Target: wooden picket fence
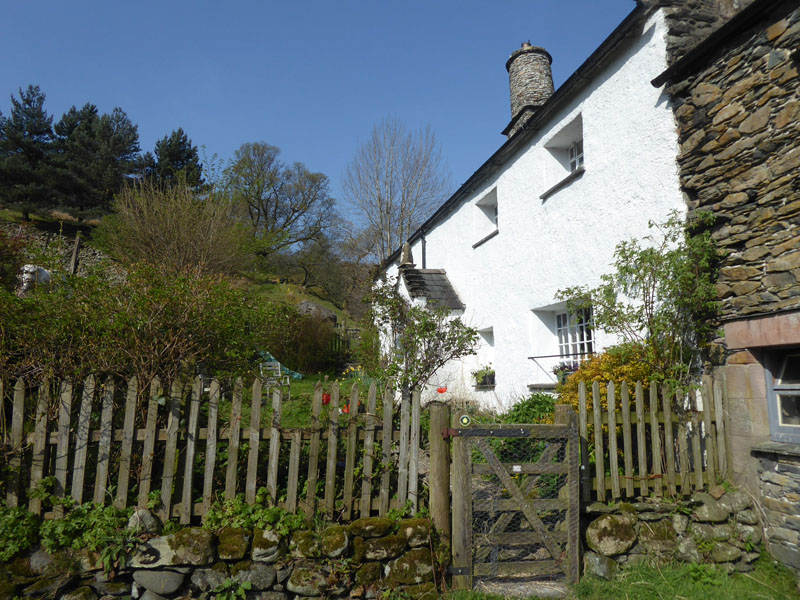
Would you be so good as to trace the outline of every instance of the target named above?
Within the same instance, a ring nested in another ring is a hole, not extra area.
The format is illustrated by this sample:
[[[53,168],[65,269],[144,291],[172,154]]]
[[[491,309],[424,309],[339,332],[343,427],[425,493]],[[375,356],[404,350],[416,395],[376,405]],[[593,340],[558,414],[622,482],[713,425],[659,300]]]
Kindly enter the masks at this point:
[[[281,427],[284,398],[280,387],[269,390],[257,378],[247,390],[239,378],[227,389],[218,380],[204,381],[198,378],[188,384],[174,382],[163,391],[157,380],[140,393],[135,377],[119,390],[111,379],[100,384],[92,375],[79,385],[66,382],[48,382],[30,389],[20,379],[5,395],[0,381],[0,397],[5,415],[10,414],[10,428],[3,427],[4,446],[11,450],[6,488],[6,504],[13,507],[27,502],[30,511],[42,515],[42,502],[25,491],[52,474],[57,496],[71,496],[76,501],[112,502],[121,509],[131,504],[146,506],[154,491],[161,499],[161,517],[177,517],[184,525],[205,514],[215,499],[230,499],[243,492],[248,503],[255,503],[258,487],[265,487],[270,502],[289,511],[324,512],[328,519],[384,514],[409,500],[416,511],[426,502],[419,494],[420,396],[402,397],[398,419],[394,419],[395,390],[371,385],[365,400],[354,384],[345,398],[337,382],[326,391],[317,383],[312,402],[312,426],[304,428]],[[34,415],[32,431],[26,433],[25,410]],[[45,518],[59,517],[64,511],[57,505]],[[323,422],[323,394],[328,405],[327,423]],[[58,402],[50,402],[54,389],[58,394]],[[383,411],[377,409],[380,393]]]
[[[583,381],[579,387],[579,422],[581,446],[581,479],[582,501],[589,502],[595,498],[602,501],[636,497],[688,495],[727,477],[732,453],[725,387],[723,380],[705,376],[699,390],[675,391],[653,384],[646,386],[639,381],[631,388],[625,381],[617,388],[614,382],[607,383],[607,409],[602,408],[600,387],[596,381],[592,385],[590,399]]]

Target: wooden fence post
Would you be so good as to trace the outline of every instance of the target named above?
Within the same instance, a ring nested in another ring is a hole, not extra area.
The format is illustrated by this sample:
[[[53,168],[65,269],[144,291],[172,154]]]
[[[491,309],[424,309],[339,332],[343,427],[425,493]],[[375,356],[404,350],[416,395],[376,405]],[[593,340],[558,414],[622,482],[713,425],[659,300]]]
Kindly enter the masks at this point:
[[[430,404],[430,494],[429,505],[434,527],[439,533],[444,543],[449,544],[451,535],[450,514],[450,461],[449,442],[444,436],[444,430],[450,426],[450,409],[447,403],[434,402]]]
[[[570,430],[567,460],[569,464],[568,493],[568,514],[577,515],[580,510],[579,454],[578,450],[579,438],[579,429],[578,416],[570,405],[555,405],[555,424],[568,426]],[[567,544],[568,564],[565,569],[568,581],[573,584],[578,582],[580,573],[581,555],[581,549],[578,519],[568,519],[571,526],[567,533]]]
[[[452,558],[453,566],[460,571],[452,579],[452,585],[454,589],[472,590],[472,513],[470,449],[468,443],[468,438],[458,436],[453,439],[453,460],[452,483],[454,497],[459,499],[454,502],[452,508],[453,527],[452,534]]]

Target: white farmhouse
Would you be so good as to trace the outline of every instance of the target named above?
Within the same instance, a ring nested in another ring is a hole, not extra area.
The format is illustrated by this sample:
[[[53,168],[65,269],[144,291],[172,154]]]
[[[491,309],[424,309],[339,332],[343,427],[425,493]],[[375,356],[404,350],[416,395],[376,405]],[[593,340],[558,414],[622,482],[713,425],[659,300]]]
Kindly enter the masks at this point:
[[[618,241],[648,235],[648,221],[664,221],[671,210],[685,211],[676,164],[677,134],[670,102],[663,88],[655,88],[650,82],[667,67],[667,26],[663,9],[640,4],[560,88],[553,92],[549,53],[528,43],[512,54],[506,65],[510,78],[512,119],[503,133],[509,138],[409,239],[414,265],[401,265],[400,249],[386,260],[384,273],[399,278],[406,294],[420,302],[441,301],[482,333],[479,354],[454,363],[433,378],[430,388],[445,386],[453,397],[471,399],[488,408],[503,410],[533,390],[555,388],[554,367],[563,362],[571,363],[616,341],[609,336],[590,328],[584,319],[572,317],[555,297],[558,290],[575,284],[596,284],[611,262]],[[495,385],[476,385],[472,372],[490,364],[495,371]]]

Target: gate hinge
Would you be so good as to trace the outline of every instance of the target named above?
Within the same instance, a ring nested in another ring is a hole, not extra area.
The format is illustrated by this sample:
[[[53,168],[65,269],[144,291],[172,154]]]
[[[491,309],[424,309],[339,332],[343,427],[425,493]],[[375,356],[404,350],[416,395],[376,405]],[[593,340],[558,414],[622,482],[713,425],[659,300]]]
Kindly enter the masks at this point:
[[[446,440],[452,437],[455,437],[459,435],[459,430],[453,428],[447,427],[442,430],[442,438]]]
[[[471,567],[461,567],[449,566],[446,568],[446,572],[451,575],[460,576],[467,576],[471,575]]]

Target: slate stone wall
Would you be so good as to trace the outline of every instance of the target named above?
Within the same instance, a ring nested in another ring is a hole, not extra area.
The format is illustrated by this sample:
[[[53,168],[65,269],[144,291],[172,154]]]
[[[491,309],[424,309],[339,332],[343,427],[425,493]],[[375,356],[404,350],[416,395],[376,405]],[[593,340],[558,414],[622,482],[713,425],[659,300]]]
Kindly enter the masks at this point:
[[[668,60],[670,64],[680,58],[744,7],[754,0],[643,0],[643,4],[662,7],[665,13],[669,29],[667,40]]]
[[[386,518],[364,518],[347,525],[331,525],[321,531],[298,531],[285,537],[272,530],[225,528],[215,534],[202,528],[187,528],[170,535],[145,537],[112,577],[104,572],[97,556],[85,552],[67,557],[52,557],[41,551],[0,566],[6,577],[0,584],[0,600],[18,598],[59,598],[63,600],[96,600],[113,597],[155,600],[174,598],[214,598],[219,591],[235,592],[243,582],[248,585],[246,600],[282,600],[326,597],[379,598],[384,590],[394,590],[412,600],[437,600],[435,561],[431,551],[431,525],[427,519],[394,520]],[[66,570],[62,567],[70,561],[80,560],[81,570]],[[152,515],[141,509],[143,523],[152,522]]]
[[[800,8],[796,8],[783,19],[761,24],[727,44],[709,65],[693,76],[671,87],[679,135],[680,150],[678,159],[681,183],[691,210],[711,211],[717,217],[712,234],[723,255],[718,284],[723,320],[800,308],[800,186],[797,174],[800,167],[800,98],[798,94],[798,66],[800,62]]]
[[[800,575],[800,509],[800,448],[793,456],[777,451],[777,447],[771,451],[765,449],[757,451],[759,462],[759,475],[763,497],[762,502],[766,523],[765,533],[768,551],[780,561],[796,570]]]
[[[612,506],[596,503],[587,507],[587,514],[596,515],[588,527],[585,536],[587,551],[584,555],[584,573],[611,579],[620,566],[630,565],[640,562],[667,562],[714,563],[730,572],[745,572],[753,569],[753,563],[759,556],[759,548],[763,538],[759,515],[752,498],[747,492],[739,490],[726,491],[721,486],[716,486],[707,493],[697,492],[689,499],[672,502],[650,499],[634,503],[622,503]]]

